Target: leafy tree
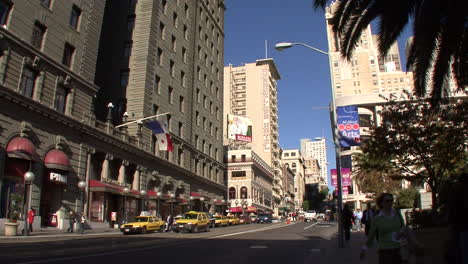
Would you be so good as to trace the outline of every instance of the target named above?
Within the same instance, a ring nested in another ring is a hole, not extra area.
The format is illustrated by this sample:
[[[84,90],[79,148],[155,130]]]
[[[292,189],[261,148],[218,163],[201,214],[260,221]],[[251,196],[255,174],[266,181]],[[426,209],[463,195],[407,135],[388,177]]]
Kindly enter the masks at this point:
[[[309,207],[310,202],[308,200],[304,200],[303,203],[302,207],[304,211],[306,211],[310,209],[310,205]]]
[[[413,0],[336,0],[334,4],[334,12],[331,21],[333,30],[337,35],[340,45],[340,51],[343,57],[350,59],[360,39],[361,34],[371,22],[378,19],[378,49],[384,57],[407,25],[412,24],[414,40],[410,45],[407,68],[414,67],[414,84],[416,92],[419,96],[423,96],[431,90],[427,85],[428,79],[432,79],[431,99],[433,106],[441,102],[447,75],[452,72],[460,92],[468,85],[468,24],[465,20],[468,16],[468,2],[461,0],[444,1],[436,0],[417,1]],[[330,1],[326,0],[314,0],[315,7],[324,9]]]
[[[397,197],[395,207],[400,208],[413,208],[415,204],[415,202],[419,194],[418,190],[414,188],[409,188],[407,189],[403,189],[399,191]]]
[[[437,109],[432,108],[427,101],[420,100],[409,95],[411,100],[400,102],[390,102],[384,106],[381,112],[382,124],[371,129],[371,135],[367,142],[361,146],[364,154],[373,157],[388,157],[389,164],[396,173],[390,176],[394,179],[399,180],[404,179],[410,181],[415,187],[426,182],[432,192],[433,209],[438,209],[439,203],[437,194],[444,183],[452,181],[468,163],[468,110],[468,100],[460,101],[442,105]]]

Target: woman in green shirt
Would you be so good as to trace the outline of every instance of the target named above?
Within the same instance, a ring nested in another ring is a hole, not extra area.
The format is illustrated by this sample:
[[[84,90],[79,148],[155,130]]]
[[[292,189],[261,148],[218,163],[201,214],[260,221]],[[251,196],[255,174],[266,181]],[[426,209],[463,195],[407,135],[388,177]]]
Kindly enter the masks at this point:
[[[404,222],[401,215],[392,207],[393,203],[393,195],[389,193],[382,193],[377,199],[377,204],[380,208],[380,212],[374,218],[366,243],[363,247],[361,253],[361,259],[365,257],[365,252],[373,243],[374,239],[378,239],[378,246],[379,264],[398,264],[402,263],[400,252],[400,239],[402,235],[401,231],[404,226]]]

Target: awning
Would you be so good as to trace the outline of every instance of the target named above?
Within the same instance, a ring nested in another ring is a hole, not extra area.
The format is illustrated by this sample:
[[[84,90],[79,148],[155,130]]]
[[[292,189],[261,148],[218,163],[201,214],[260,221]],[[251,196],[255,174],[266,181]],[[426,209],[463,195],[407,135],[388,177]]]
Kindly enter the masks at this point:
[[[71,170],[70,166],[70,162],[68,157],[63,151],[55,149],[53,149],[48,152],[45,157],[44,161],[45,167],[46,167],[50,169],[57,169],[67,171]]]
[[[248,206],[247,211],[249,213],[256,213],[257,211],[257,207],[253,206]]]
[[[242,212],[242,207],[238,206],[240,207],[232,207],[230,208],[230,212],[235,213],[242,213],[243,211]]]
[[[202,197],[202,194],[195,192],[191,192],[190,195],[191,196],[196,198],[201,197]]]
[[[33,160],[37,159],[38,156],[36,152],[36,149],[34,145],[29,139],[21,137],[14,137],[8,144],[6,150],[8,157],[15,158],[17,158],[29,160]]]
[[[91,191],[106,192],[122,195],[123,195],[123,191],[124,187],[117,185],[96,180],[90,180],[89,185]],[[127,195],[134,197],[139,197],[139,192],[136,190],[130,190],[130,191]]]

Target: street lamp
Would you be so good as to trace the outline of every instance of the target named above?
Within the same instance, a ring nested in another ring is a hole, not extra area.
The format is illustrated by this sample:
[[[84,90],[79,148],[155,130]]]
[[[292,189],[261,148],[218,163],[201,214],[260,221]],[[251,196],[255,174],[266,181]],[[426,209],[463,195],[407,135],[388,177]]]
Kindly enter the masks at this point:
[[[108,122],[111,122],[112,120],[112,110],[114,107],[114,106],[111,101],[107,106],[108,109],[107,118],[106,118]]]
[[[194,198],[195,197],[191,196],[189,197],[190,203],[190,212],[192,209],[192,205]]]
[[[81,216],[85,215],[85,209],[84,211],[85,201],[85,192],[86,182],[84,181],[79,181],[77,186],[78,186],[79,189],[81,194],[81,210],[80,214]],[[81,223],[81,217],[80,220],[80,228],[81,228],[80,232],[83,233],[84,231],[84,224]]]
[[[127,187],[126,186],[123,190],[124,198],[124,220],[126,224],[128,219],[127,220],[128,215],[127,210],[127,194],[129,193],[130,189]]]
[[[25,196],[24,194],[25,200],[23,205],[24,217],[24,231],[23,235],[25,236],[29,236],[30,234],[29,232],[28,219],[29,198],[31,194],[30,186],[34,180],[35,179],[35,175],[33,172],[29,171],[24,174],[25,188]]]
[[[222,201],[222,205],[221,208],[222,206],[221,210],[222,208],[221,215],[224,215],[225,212],[224,207],[226,202],[227,201],[223,199]]]
[[[160,213],[160,196],[163,194],[160,192],[158,192],[156,193],[157,197],[157,215],[158,213],[161,218],[162,218],[162,215]]]
[[[204,203],[205,199],[206,198],[202,197],[200,199],[201,206],[200,204],[201,210],[202,213],[204,209]]]
[[[145,211],[146,207],[147,209],[146,200],[146,196],[147,192],[146,190],[142,190],[141,189],[140,194],[143,198],[142,201],[143,205],[142,203],[142,211]]]
[[[285,42],[275,44],[275,48],[279,51],[289,48],[295,45],[303,46],[328,56],[329,58],[330,81],[331,85],[332,99],[331,105],[332,119],[332,124],[334,140],[335,150],[336,165],[337,177],[337,204],[337,212],[339,217],[338,226],[338,244],[339,248],[344,248],[343,232],[343,228],[341,219],[342,211],[342,194],[341,171],[341,164],[340,153],[339,136],[337,126],[336,102],[335,93],[335,87],[332,76],[332,65],[331,58],[330,54],[324,51],[304,43],[297,42],[295,43]]]
[[[173,193],[170,194],[171,202],[170,200],[171,206],[171,215],[173,215],[173,204],[175,201],[174,202],[175,194]]]

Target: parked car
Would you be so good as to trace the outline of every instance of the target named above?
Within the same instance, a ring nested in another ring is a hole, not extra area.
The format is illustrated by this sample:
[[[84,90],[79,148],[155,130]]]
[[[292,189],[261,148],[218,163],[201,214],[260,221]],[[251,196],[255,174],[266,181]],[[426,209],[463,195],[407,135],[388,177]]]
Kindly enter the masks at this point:
[[[280,221],[281,220],[277,217],[272,217],[272,223],[279,223]]]
[[[240,224],[250,224],[251,222],[251,220],[249,216],[247,215],[241,215],[239,216],[240,222]]]
[[[137,216],[133,222],[127,223],[121,226],[120,230],[124,235],[132,233],[139,233],[144,234],[148,232],[152,232],[156,231],[163,232],[165,228],[166,222],[156,217],[152,216]]]
[[[317,214],[314,210],[308,210],[305,212],[304,219],[305,222],[314,221],[316,220]]]
[[[236,225],[240,224],[240,220],[237,216],[231,215],[230,215],[226,217],[228,220],[229,225]]]
[[[257,223],[272,223],[272,215],[270,214],[259,214],[257,217]]]
[[[257,215],[252,215],[250,216],[251,222],[252,223],[256,223],[257,221]]]
[[[224,227],[229,225],[229,221],[228,220],[225,216],[219,215],[215,215],[215,225],[218,226],[224,226]]]
[[[214,228],[216,226],[215,221],[216,223],[216,219],[213,214],[209,213],[207,213],[208,219],[209,217],[210,228]]]
[[[186,231],[196,233],[200,231],[201,230],[208,232],[210,223],[209,220],[207,213],[203,212],[190,211],[186,213],[179,219],[176,222],[173,226],[173,230],[176,232],[181,232]]]

